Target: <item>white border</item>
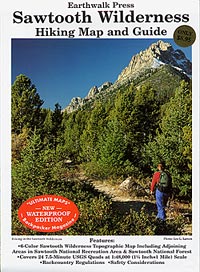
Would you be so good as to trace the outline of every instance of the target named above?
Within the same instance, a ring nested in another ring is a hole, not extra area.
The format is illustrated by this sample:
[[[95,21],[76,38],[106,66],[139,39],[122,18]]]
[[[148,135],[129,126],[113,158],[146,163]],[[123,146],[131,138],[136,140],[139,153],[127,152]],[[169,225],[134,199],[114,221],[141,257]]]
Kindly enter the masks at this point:
[[[3,267],[3,272],[18,271],[30,271],[38,269],[40,271],[52,271],[56,269],[60,271],[94,271],[103,271],[101,267],[95,266],[69,267],[39,266],[30,260],[26,263],[16,259],[11,253],[12,248],[19,242],[12,240],[11,231],[11,173],[10,161],[11,155],[11,137],[10,133],[11,121],[10,106],[11,74],[11,38],[34,38],[34,24],[28,25],[23,24],[15,25],[12,22],[12,13],[17,10],[21,10],[26,14],[44,14],[53,11],[54,13],[63,14],[73,12],[66,8],[68,2],[63,0],[58,2],[44,0],[28,1],[23,0],[15,1],[8,0],[4,5],[1,11],[1,56],[0,58],[1,66],[1,165],[1,230],[2,250],[1,254]],[[192,241],[187,244],[192,247],[193,253],[191,258],[186,262],[178,262],[167,265],[161,268],[163,272],[170,271],[195,272],[199,271],[199,238],[199,92],[199,11],[199,5],[198,1],[191,0],[177,1],[170,0],[163,2],[156,0],[151,1],[139,0],[131,1],[119,0],[120,3],[134,3],[136,12],[144,14],[147,13],[190,13],[190,24],[196,31],[197,37],[192,50],[193,80],[193,228]],[[138,243],[144,243],[146,242],[159,243],[164,237],[146,237],[122,236],[120,237],[115,237],[118,243],[124,243],[124,241]],[[145,271],[149,269],[153,271],[160,271],[160,266],[145,266],[123,267],[114,265],[102,268],[116,271]],[[79,237],[65,237],[61,236],[64,242],[88,243],[89,237],[85,236]],[[174,30],[181,24],[170,23],[162,25],[168,29],[168,36],[155,38],[172,38]],[[104,25],[104,29],[117,28],[123,28],[124,24]],[[92,24],[96,29],[101,28],[102,24],[97,21]],[[90,2],[95,3],[102,3],[102,1],[84,1],[78,0],[76,3]],[[96,10],[87,9],[92,15]],[[140,24],[140,26],[145,28],[146,24]],[[139,38],[147,38],[147,36]]]

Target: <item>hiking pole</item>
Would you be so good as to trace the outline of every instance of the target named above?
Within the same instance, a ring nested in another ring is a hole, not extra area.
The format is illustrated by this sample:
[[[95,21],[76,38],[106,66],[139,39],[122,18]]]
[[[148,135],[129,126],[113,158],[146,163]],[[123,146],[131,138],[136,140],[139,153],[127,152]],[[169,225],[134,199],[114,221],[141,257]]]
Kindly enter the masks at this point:
[[[170,196],[167,202],[167,209],[171,208],[170,207],[171,199]]]

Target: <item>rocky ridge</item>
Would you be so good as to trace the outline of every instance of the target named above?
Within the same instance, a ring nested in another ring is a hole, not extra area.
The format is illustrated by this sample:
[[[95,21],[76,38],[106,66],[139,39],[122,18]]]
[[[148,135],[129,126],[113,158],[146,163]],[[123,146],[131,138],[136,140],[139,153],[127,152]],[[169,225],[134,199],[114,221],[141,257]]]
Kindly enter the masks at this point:
[[[165,43],[162,41],[158,41],[157,43],[153,43],[149,48],[144,51],[142,51],[134,56],[133,56],[129,64],[121,73],[118,77],[117,82],[123,80],[125,77],[125,79],[134,77],[136,73],[137,74],[140,73],[142,70],[150,68],[157,68],[166,64],[170,65],[179,70],[181,70],[188,75],[191,76],[192,70],[191,62],[186,58],[184,53],[180,50],[174,50],[170,43]]]
[[[86,97],[84,98],[77,97],[72,99],[70,103],[64,110],[69,113],[80,108],[88,102],[96,98],[100,95],[105,92],[109,92],[137,78],[148,69],[154,70],[155,69],[161,67],[165,65],[169,65],[171,66],[180,72],[190,77],[192,73],[192,65],[190,61],[186,57],[184,53],[180,50],[174,50],[170,43],[166,43],[160,40],[158,42],[151,44],[145,51],[141,51],[137,54],[133,56],[130,62],[126,68],[122,70],[122,71],[118,76],[117,80],[113,84],[110,82],[106,82],[99,87],[95,86],[90,89]]]

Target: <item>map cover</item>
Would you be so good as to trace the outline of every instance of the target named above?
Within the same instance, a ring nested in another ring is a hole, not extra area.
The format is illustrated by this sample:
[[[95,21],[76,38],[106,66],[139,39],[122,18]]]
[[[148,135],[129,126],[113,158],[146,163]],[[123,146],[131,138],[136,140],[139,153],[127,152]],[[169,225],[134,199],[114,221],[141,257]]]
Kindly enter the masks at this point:
[[[82,1],[8,1],[1,8],[1,74],[1,253],[1,272],[44,271],[116,271],[172,271],[195,272],[199,271],[199,51],[199,1],[124,1]]]

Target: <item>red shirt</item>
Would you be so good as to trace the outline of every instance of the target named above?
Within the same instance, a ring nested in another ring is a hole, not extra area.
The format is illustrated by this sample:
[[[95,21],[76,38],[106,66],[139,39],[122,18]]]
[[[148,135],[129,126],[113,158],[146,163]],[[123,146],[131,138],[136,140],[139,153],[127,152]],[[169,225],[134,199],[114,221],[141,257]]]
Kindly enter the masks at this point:
[[[156,184],[159,182],[160,176],[160,172],[158,171],[154,173],[152,180],[151,186],[151,190],[153,193]]]

